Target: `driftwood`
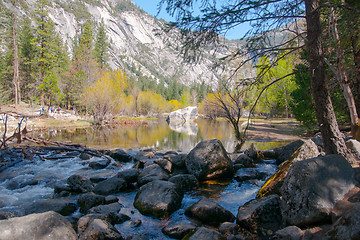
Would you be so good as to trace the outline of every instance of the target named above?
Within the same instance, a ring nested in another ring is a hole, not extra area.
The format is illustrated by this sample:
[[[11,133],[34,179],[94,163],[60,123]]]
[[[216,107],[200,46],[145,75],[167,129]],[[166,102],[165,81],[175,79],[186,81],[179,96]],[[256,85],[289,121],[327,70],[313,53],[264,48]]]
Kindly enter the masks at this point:
[[[7,146],[7,142],[12,141],[10,140],[16,139],[18,144],[22,142],[22,134],[27,134],[26,123],[27,118],[23,116],[22,116],[17,128],[15,130],[12,136],[8,137],[6,137],[8,128],[8,115],[6,114],[4,114],[1,120],[3,121],[4,125],[4,132],[2,136],[2,139],[0,139],[0,149],[1,149]],[[25,126],[22,130],[22,125],[25,120]]]

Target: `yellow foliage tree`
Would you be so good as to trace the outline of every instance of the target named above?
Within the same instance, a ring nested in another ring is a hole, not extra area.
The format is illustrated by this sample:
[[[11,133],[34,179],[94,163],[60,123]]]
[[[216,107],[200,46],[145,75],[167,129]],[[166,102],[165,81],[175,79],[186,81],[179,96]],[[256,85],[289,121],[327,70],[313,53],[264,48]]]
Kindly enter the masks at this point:
[[[182,104],[177,100],[175,99],[173,99],[168,102],[170,104],[171,110],[172,111],[178,110],[178,109],[182,108]]]
[[[169,111],[171,107],[170,105],[162,96],[151,91],[146,91],[144,92],[140,92],[138,99],[138,111],[143,115],[148,115],[156,113],[161,113]]]
[[[107,114],[115,114],[121,111],[121,107],[126,100],[126,96],[124,90],[127,85],[126,77],[125,73],[121,70],[116,70],[118,71],[105,72],[101,79],[97,81],[90,86],[84,89],[82,96],[82,100],[84,104],[94,115],[94,119],[96,124],[101,124]]]

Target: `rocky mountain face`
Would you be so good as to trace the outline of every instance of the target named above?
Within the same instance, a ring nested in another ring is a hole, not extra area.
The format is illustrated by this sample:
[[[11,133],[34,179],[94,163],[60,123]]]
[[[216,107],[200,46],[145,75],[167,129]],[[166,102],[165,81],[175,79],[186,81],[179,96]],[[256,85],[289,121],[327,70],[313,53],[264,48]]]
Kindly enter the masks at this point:
[[[179,39],[180,34],[175,30],[169,32],[164,30],[166,22],[153,17],[137,7],[132,1],[128,0],[51,0],[51,5],[49,8],[49,14],[51,18],[55,23],[56,29],[68,46],[70,53],[74,37],[80,36],[82,26],[86,20],[91,19],[93,23],[94,33],[98,28],[99,24],[103,19],[110,45],[110,58],[108,64],[114,69],[120,68],[125,70],[129,76],[143,76],[166,84],[170,81],[177,81],[186,85],[203,82],[214,87],[223,74],[233,69],[229,63],[213,68],[217,58],[230,54],[230,50],[240,46],[238,42],[232,41],[224,40],[223,47],[217,47],[205,46],[203,51],[201,60],[196,63],[185,63],[180,53],[181,39]],[[24,0],[29,9],[20,12],[31,17],[30,12],[34,9],[36,0]],[[250,69],[245,74],[251,74],[252,70]]]

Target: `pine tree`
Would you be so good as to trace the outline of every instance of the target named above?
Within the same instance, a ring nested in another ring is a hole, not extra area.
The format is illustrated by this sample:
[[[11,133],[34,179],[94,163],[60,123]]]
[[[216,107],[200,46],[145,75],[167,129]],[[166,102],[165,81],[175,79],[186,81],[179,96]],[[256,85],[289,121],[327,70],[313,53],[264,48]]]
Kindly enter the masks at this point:
[[[109,55],[108,50],[109,44],[107,40],[107,36],[105,30],[105,26],[103,20],[102,20],[100,24],[96,38],[94,52],[95,59],[101,69],[104,69],[109,58]]]

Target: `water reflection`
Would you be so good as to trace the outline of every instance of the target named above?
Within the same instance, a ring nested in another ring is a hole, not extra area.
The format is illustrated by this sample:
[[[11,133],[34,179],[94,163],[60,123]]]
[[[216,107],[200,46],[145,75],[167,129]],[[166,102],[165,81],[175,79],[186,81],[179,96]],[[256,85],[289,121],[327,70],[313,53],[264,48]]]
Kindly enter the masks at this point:
[[[54,130],[40,133],[36,133],[37,136],[41,135],[41,137],[55,141],[69,141],[92,147],[104,149],[123,148],[131,149],[148,148],[154,148],[160,150],[179,150],[184,152],[188,152],[199,142],[206,139],[219,139],[223,144],[225,148],[228,152],[233,152],[235,145],[235,138],[231,127],[229,123],[225,121],[212,121],[200,119],[195,123],[187,124],[174,124],[169,126],[165,120],[150,120],[147,125],[126,126],[106,127],[97,128],[93,127],[90,128],[66,129],[57,130],[55,135]],[[289,142],[288,141],[274,142],[265,142],[247,141],[243,147],[244,150],[249,147],[252,142],[257,149],[267,149],[277,147]]]

